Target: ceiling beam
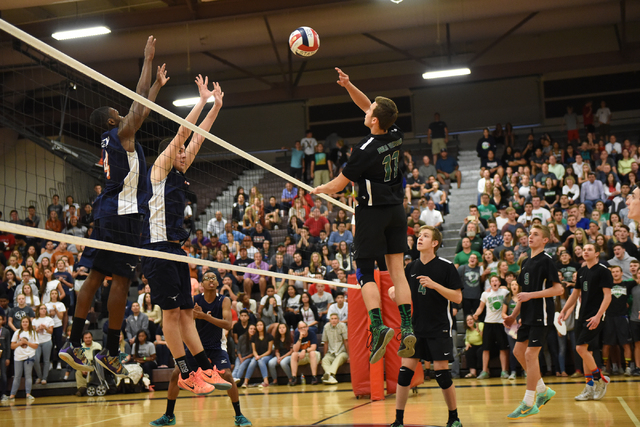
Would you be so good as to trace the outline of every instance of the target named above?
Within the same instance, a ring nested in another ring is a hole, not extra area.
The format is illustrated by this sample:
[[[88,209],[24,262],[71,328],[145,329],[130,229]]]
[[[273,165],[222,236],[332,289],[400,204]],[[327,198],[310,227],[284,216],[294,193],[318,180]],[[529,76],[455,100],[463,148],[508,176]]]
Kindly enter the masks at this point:
[[[415,61],[423,65],[429,66],[427,62],[420,58],[413,55],[407,51],[391,44],[374,36],[369,33],[362,33],[362,35],[388,48],[401,54],[407,58]]]
[[[287,78],[285,70],[279,54],[278,50],[269,22],[267,15],[264,15],[263,17],[268,34],[279,66],[283,79],[284,83],[291,83]]]
[[[277,86],[275,84],[247,70],[232,63],[227,60],[220,57],[210,52],[200,52],[204,55],[224,64],[234,69],[243,73],[248,76],[257,80],[267,85],[272,88],[274,88]]]
[[[499,37],[488,46],[480,52],[475,55],[467,64],[471,64],[481,57],[500,43],[504,40],[514,32],[538,14],[539,12],[535,11],[530,14],[505,33]]]
[[[297,87],[301,79],[303,73],[305,69],[308,62],[309,61],[305,59],[301,65],[296,76],[296,78],[293,84],[294,87]]]
[[[39,20],[47,20],[56,18],[56,15],[45,8],[43,7],[37,6],[35,7],[31,7],[24,9],[30,13]]]

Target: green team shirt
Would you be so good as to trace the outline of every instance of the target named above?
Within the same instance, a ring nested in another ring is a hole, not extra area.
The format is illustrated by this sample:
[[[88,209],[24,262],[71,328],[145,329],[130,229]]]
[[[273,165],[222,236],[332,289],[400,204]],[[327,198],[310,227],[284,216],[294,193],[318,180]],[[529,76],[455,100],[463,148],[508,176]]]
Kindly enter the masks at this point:
[[[488,220],[494,218],[494,214],[498,212],[495,206],[491,204],[490,204],[486,206],[481,204],[479,205],[478,206],[478,210],[481,218]]]

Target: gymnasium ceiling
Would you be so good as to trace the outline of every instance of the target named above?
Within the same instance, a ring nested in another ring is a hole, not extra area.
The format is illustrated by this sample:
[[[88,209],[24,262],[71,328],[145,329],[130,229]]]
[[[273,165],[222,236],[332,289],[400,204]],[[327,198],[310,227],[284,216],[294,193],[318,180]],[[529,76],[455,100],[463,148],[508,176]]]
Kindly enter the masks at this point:
[[[234,106],[321,98],[345,94],[335,83],[334,66],[342,67],[366,91],[401,92],[435,83],[422,80],[421,74],[430,69],[469,65],[473,74],[453,81],[468,81],[565,72],[579,73],[583,70],[604,67],[640,68],[640,1],[578,0],[405,0],[397,4],[387,0],[97,0],[71,1],[31,0],[0,0],[0,11],[2,18],[117,81],[133,88],[137,79],[146,36],[153,34],[157,39],[155,64],[166,62],[171,79],[157,101],[167,107],[174,98],[194,95],[193,76],[201,73],[221,82],[226,95],[225,105]],[[289,55],[287,40],[291,31],[302,25],[312,26],[319,34],[321,42],[319,53],[306,61]],[[110,35],[58,42],[51,37],[53,31],[95,25],[107,25],[113,31]],[[0,72],[21,64],[25,59],[13,52],[6,36],[0,37]]]

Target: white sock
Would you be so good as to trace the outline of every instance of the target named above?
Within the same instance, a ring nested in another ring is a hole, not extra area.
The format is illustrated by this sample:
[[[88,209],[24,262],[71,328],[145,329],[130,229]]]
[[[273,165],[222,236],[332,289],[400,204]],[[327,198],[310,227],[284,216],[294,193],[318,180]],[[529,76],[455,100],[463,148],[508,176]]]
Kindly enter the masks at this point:
[[[524,401],[526,405],[532,407],[534,404],[535,395],[535,391],[531,390],[527,390],[525,394]]]
[[[539,393],[544,393],[546,390],[546,386],[542,378],[540,378],[536,386],[536,392]]]

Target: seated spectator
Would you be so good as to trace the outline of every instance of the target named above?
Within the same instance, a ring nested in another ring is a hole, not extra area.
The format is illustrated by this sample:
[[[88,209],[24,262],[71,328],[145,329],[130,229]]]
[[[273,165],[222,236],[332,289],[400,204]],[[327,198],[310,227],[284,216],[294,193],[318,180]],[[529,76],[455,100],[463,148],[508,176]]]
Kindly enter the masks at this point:
[[[279,323],[285,322],[284,313],[280,304],[279,306],[276,299],[276,295],[267,296],[265,297],[267,298],[264,304],[259,311],[260,315],[260,320],[264,322],[265,327],[266,327],[269,334],[275,333],[275,329]]]
[[[461,251],[457,252],[454,259],[454,264],[456,268],[460,267],[462,265],[467,265],[470,255],[475,254],[480,260],[481,255],[479,252],[471,250],[471,241],[469,237],[465,237],[461,239]]]
[[[624,246],[625,250],[631,257],[636,258],[640,258],[640,252],[637,247],[630,239],[630,231],[629,227],[621,223],[618,228],[613,231],[613,235],[614,239],[609,239],[608,243],[610,250],[609,252],[613,252],[613,247],[616,243],[620,243]]]
[[[28,209],[28,214],[26,219],[31,220],[34,228],[40,228],[40,225],[41,219],[36,213],[36,211],[35,206],[29,206]]]
[[[292,336],[286,323],[280,323],[277,326],[274,336],[274,357],[269,360],[268,366],[272,379],[271,385],[278,385],[276,367],[279,365],[285,373],[289,381],[292,379],[291,372],[290,363],[292,351]]]
[[[256,284],[261,297],[265,295],[267,284],[267,276],[250,273],[246,273],[244,276],[243,285],[245,293],[251,295],[256,291]],[[246,266],[249,268],[260,270],[268,271],[270,267],[263,259],[262,255],[259,251],[254,254],[254,262]]]
[[[291,386],[296,385],[297,379],[298,367],[303,365],[310,364],[312,375],[312,379],[311,384],[314,385],[318,384],[317,373],[317,367],[321,357],[320,352],[316,350],[318,343],[316,333],[302,321],[298,325],[298,329],[294,332],[293,349],[291,359],[291,373],[292,377],[289,383]]]
[[[339,222],[337,231],[332,232],[329,238],[329,247],[334,253],[337,252],[339,243],[345,241],[349,247],[353,242],[353,236],[350,231],[346,229],[346,222]]]
[[[59,218],[57,212],[53,210],[49,212],[49,216],[48,219],[45,224],[45,229],[51,231],[57,232],[61,232],[63,228],[63,223],[57,218]]]
[[[233,205],[232,212],[232,219],[238,221],[238,223],[242,223],[245,216],[246,210],[249,206],[245,199],[244,195],[240,194],[238,197],[238,201]]]
[[[269,204],[264,208],[265,216],[265,225],[266,229],[270,230],[277,229],[280,227],[282,221],[281,214],[282,207],[277,202],[275,196],[271,196],[269,199]]]
[[[413,168],[410,176],[406,180],[406,186],[405,193],[409,203],[414,199],[418,199],[423,196],[426,192],[425,186],[425,182],[424,178],[420,176],[418,168]]]
[[[594,206],[597,201],[604,201],[607,199],[602,182],[596,181],[594,172],[589,171],[587,177],[588,175],[588,180],[582,184],[580,198],[581,202],[585,204],[589,214],[593,210]]]
[[[14,224],[21,225],[25,225],[25,222],[19,218],[17,210],[13,209],[15,210],[11,210],[10,214],[10,218],[9,222]]]
[[[52,264],[58,267],[58,261],[60,258],[67,257],[69,265],[74,265],[74,258],[73,253],[68,250],[67,242],[60,242],[56,247],[50,258]]]
[[[318,323],[318,329],[319,333],[322,333],[323,327],[327,320],[327,316],[329,305],[333,304],[334,300],[330,292],[325,292],[325,284],[319,283],[315,284],[316,292],[310,297],[317,310],[319,322]]]
[[[267,332],[265,324],[261,319],[255,324],[256,332],[251,338],[252,353],[253,357],[251,360],[247,369],[244,382],[242,386],[244,388],[248,388],[248,382],[251,377],[256,366],[258,365],[263,378],[262,387],[269,387],[268,374],[268,362],[272,357],[273,337]]]
[[[560,193],[558,189],[554,184],[554,182],[551,177],[547,177],[546,179],[544,188],[541,189],[542,197],[541,202],[541,206],[546,209],[550,211],[559,205]]]
[[[440,211],[436,209],[436,203],[431,198],[427,203],[427,207],[420,215],[419,220],[423,222],[427,225],[435,227],[442,230],[442,224],[444,220]]]
[[[423,164],[419,168],[419,175],[427,182],[431,176],[432,177],[437,178],[437,171],[435,167],[431,162],[431,158],[426,154],[423,158]],[[439,151],[438,149],[434,154],[434,161],[437,161],[437,154]]]
[[[152,303],[150,293],[143,294],[142,313],[146,314],[149,320],[149,329],[151,337],[155,337],[157,333],[157,329],[162,323],[162,312],[161,308],[157,305]]]
[[[103,349],[100,343],[93,341],[93,334],[88,330],[83,336],[82,349],[85,356],[91,364],[94,359],[94,355]],[[75,375],[77,391],[76,391],[75,395],[79,397],[86,395],[89,373],[76,370]]]
[[[243,243],[243,247],[245,248],[247,252],[247,256],[252,259],[254,258],[255,254],[259,252],[259,249],[254,246],[252,238],[248,235],[246,236],[245,236],[242,242]]]
[[[289,266],[289,270],[288,274],[297,276],[301,276],[308,277],[309,273],[309,265],[307,261],[303,260],[301,251],[296,251],[293,256],[294,262]],[[305,290],[309,287],[307,282],[289,280],[289,284],[294,286],[300,291]]]
[[[470,222],[467,227],[466,237],[470,239],[470,249],[478,253],[482,253],[483,241],[482,237],[477,232],[475,223]],[[456,246],[456,254],[462,250],[463,244],[461,239]]]
[[[495,152],[497,148],[494,137],[490,133],[489,128],[483,128],[483,135],[478,141],[476,146],[476,150],[477,154],[480,159],[484,159],[488,157],[488,152],[491,151]]]
[[[461,173],[459,170],[458,162],[453,158],[449,158],[446,149],[442,149],[440,154],[441,158],[437,160],[436,167],[438,174],[438,179],[444,187],[446,183],[445,180],[449,180],[457,182],[457,188],[460,188],[461,184]]]
[[[283,257],[283,262],[285,266],[290,265],[293,261],[293,256],[287,252],[287,246],[296,246],[292,244],[290,235],[285,237],[285,241],[290,243],[287,245],[284,243],[278,243],[275,254],[270,258],[269,263],[271,266],[275,265],[277,260],[277,256],[280,255]]]
[[[23,275],[23,279],[22,288],[20,294],[25,296],[26,301],[27,305],[35,309],[40,305],[40,300],[38,296],[34,294],[32,287],[28,282],[30,272],[24,270]],[[25,284],[25,275],[27,281]]]
[[[137,332],[134,342],[132,345],[131,354],[133,361],[137,363],[141,366],[144,373],[147,374],[152,385],[153,385],[153,370],[157,368],[156,358],[157,358],[154,344],[148,340],[149,335],[146,329],[142,329]]]
[[[537,190],[537,194],[543,197],[546,186],[546,182],[547,178],[551,178],[554,189],[558,184],[558,180],[557,176],[553,173],[549,171],[549,166],[546,162],[541,165],[541,169],[539,173],[534,176],[533,183]]]
[[[310,256],[313,252],[315,250],[315,246],[310,235],[308,228],[305,227],[300,229],[300,238],[296,246],[296,251],[300,252],[305,260],[309,260]]]
[[[157,354],[156,363],[158,364],[158,368],[167,368],[174,364],[172,358],[171,354],[166,341],[163,331],[162,326],[157,326],[156,331],[154,344],[156,351],[156,356]]]
[[[255,227],[249,234],[253,242],[253,246],[254,246],[259,250],[263,250],[263,242],[267,241],[271,242],[272,240],[271,234],[263,226],[260,222],[255,223]]]
[[[492,150],[488,150],[486,159],[481,159],[481,175],[486,170],[490,171],[490,176],[497,174],[501,177],[504,175],[504,169],[503,165],[501,161],[495,157],[495,152]]]
[[[282,300],[282,304],[286,321],[290,328],[296,327],[301,318],[299,309],[301,305],[300,297],[295,286],[289,285],[287,288],[284,298]]]
[[[556,186],[560,185],[564,177],[565,173],[565,169],[563,165],[559,161],[557,157],[553,155],[549,157],[548,172],[556,177],[557,182],[555,184]]]
[[[494,218],[496,213],[497,213],[497,209],[495,205],[490,204],[490,195],[484,192],[481,196],[481,204],[477,206],[478,211],[480,218],[486,221]]]
[[[541,197],[538,195],[534,195],[532,198],[532,207],[531,214],[533,218],[538,218],[542,221],[542,225],[546,225],[549,220],[551,219],[551,215],[549,210],[543,207],[542,208]]]
[[[207,232],[210,237],[214,235],[221,237],[227,234],[226,228],[227,220],[223,218],[221,211],[215,211],[215,217],[210,220],[207,224]]]
[[[339,264],[344,271],[348,274],[352,274],[354,271],[353,264],[353,260],[350,248],[344,240],[339,244],[337,253],[335,255],[335,259],[338,260]]]
[[[341,290],[337,290],[335,294],[335,303],[331,304],[329,307],[327,315],[330,316],[334,313],[338,315],[339,321],[347,325],[348,323],[348,304],[345,300],[345,295]],[[338,269],[338,276],[344,276],[344,271]],[[340,283],[340,281],[337,282]]]
[[[314,208],[312,211],[312,217],[307,220],[304,224],[305,227],[309,229],[309,233],[311,237],[311,243],[316,243],[319,239],[320,234],[320,230],[324,230],[328,234],[330,231],[330,226],[329,222],[326,217],[322,216],[319,208]]]
[[[199,251],[204,247],[208,247],[212,244],[209,238],[205,237],[202,229],[197,229],[196,232],[196,236],[191,242],[192,246],[196,248],[197,251]]]
[[[257,304],[256,300],[250,298],[250,295],[242,292],[237,295],[236,306],[236,312],[240,313],[243,309],[247,311],[250,317],[250,322],[254,324],[258,317]]]
[[[301,295],[300,300],[300,306],[299,310],[301,319],[314,333],[318,333],[319,322],[320,318],[319,317],[317,308],[314,303],[309,292],[304,291]]]
[[[137,335],[139,331],[145,331],[148,339],[149,333],[149,319],[147,315],[141,312],[140,306],[137,302],[133,302],[131,305],[132,314],[126,318],[126,326],[125,328],[126,336],[131,346],[136,341]]]
[[[497,247],[503,244],[503,238],[498,232],[497,225],[495,220],[489,220],[489,233],[484,237],[482,246],[483,250],[492,250]]]
[[[247,324],[246,332],[241,335],[238,340],[237,354],[232,375],[234,379],[234,382],[239,383],[242,379],[244,374],[245,383],[248,383],[249,375],[245,375],[245,372],[249,366],[253,357],[252,339],[256,334],[256,328],[255,324]],[[241,313],[241,319],[243,313]]]
[[[322,379],[323,383],[330,385],[339,383],[335,377],[340,366],[349,361],[348,346],[348,339],[347,328],[345,324],[339,321],[339,315],[336,313],[330,314],[329,323],[324,329],[322,336],[322,341],[324,344],[324,356],[322,360],[322,365],[324,372]]]

